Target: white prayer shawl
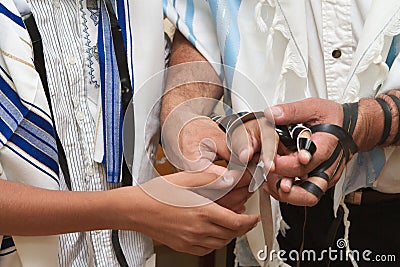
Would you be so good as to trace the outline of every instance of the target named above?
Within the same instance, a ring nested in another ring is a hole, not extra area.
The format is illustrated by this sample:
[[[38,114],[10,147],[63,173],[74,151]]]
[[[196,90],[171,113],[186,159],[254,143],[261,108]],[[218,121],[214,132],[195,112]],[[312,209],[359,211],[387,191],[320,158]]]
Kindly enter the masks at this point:
[[[307,27],[305,5],[305,0],[208,0],[163,0],[164,13],[210,62],[224,63],[235,69],[235,72],[225,74],[225,82],[232,90],[232,104],[234,111],[265,110],[266,99],[270,105],[298,100],[308,97],[321,97],[327,94],[309,90],[307,81],[309,52],[307,36]],[[395,59],[390,71],[385,63],[394,36],[400,34],[400,1],[392,0],[384,1],[374,0],[366,19],[347,79],[347,85],[342,94],[336,101],[340,103],[354,102],[363,97],[373,97],[388,90],[400,88],[400,57]],[[400,148],[376,149],[370,152],[357,154],[348,165],[335,189],[335,212],[344,195],[361,187],[370,186],[381,192],[392,193],[400,193],[400,164]],[[277,202],[272,200],[273,231],[263,228],[267,244],[276,237],[282,222]],[[262,235],[251,232],[247,235],[254,253],[261,249],[259,244],[253,248],[251,239],[258,240]],[[249,80],[257,86],[258,90],[249,87]],[[272,249],[277,249],[278,245],[275,239]],[[215,69],[219,74],[223,75],[223,70]],[[276,262],[271,265],[276,266]]]
[[[10,112],[18,126],[7,125],[15,130],[14,134],[20,135],[45,153],[49,153],[53,159],[57,158],[54,139],[50,139],[38,128],[30,128],[31,124],[26,124],[27,118],[22,118],[23,110],[29,109],[39,120],[51,127],[50,113],[38,73],[34,70],[32,48],[29,36],[26,30],[15,22],[22,22],[19,17],[19,13],[12,0],[5,0],[1,2],[3,6],[0,15],[0,35],[4,37],[0,39],[0,73],[2,80],[8,84],[2,84],[2,97],[8,94],[8,98],[14,94],[18,95],[22,105],[15,109],[8,107],[2,111]],[[14,140],[8,139],[1,133],[0,160],[1,170],[0,179],[8,180],[53,190],[57,190],[59,187],[57,170],[52,170],[36,157],[39,155],[27,153],[23,146]],[[58,236],[36,237],[28,237],[12,236],[18,252],[20,263],[25,267],[58,266]],[[43,138],[49,143],[49,147],[41,146],[39,138]],[[21,130],[29,128],[33,135],[22,135]],[[3,122],[13,121],[3,117]],[[11,102],[17,107],[19,102]],[[5,112],[1,112],[2,116],[7,116]],[[2,100],[2,105],[9,102]],[[54,164],[58,164],[55,160]]]
[[[133,181],[133,185],[138,185],[154,177],[154,171],[152,163],[155,159],[158,146],[159,132],[159,122],[160,100],[163,90],[163,77],[162,72],[164,69],[164,37],[162,3],[156,0],[143,1],[137,0],[134,1],[124,0],[126,24],[127,52],[128,67],[133,83],[133,102],[135,117],[135,132],[134,159],[131,165],[128,161],[127,165],[132,169]],[[103,131],[103,121],[98,118],[97,133],[95,145],[95,152],[94,159],[98,162],[102,162],[104,154]],[[102,111],[101,105],[98,105],[97,118],[101,117]]]

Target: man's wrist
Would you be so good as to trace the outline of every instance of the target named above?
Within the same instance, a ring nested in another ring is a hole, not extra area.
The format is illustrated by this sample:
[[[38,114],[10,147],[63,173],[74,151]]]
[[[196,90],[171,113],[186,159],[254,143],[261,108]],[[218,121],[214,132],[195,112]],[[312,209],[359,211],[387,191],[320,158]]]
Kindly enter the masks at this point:
[[[385,147],[392,144],[399,132],[399,112],[393,97],[400,94],[396,89],[386,94],[382,94],[377,97],[377,99],[371,98],[364,98],[359,101],[359,113],[358,120],[353,137],[354,140],[358,146],[360,151],[367,151],[377,146]]]
[[[353,135],[353,139],[357,145],[360,152],[364,151],[368,151],[376,146],[382,134],[383,124],[383,113],[381,108],[378,102],[373,98],[364,98],[359,101],[358,110],[358,114],[357,123]]]

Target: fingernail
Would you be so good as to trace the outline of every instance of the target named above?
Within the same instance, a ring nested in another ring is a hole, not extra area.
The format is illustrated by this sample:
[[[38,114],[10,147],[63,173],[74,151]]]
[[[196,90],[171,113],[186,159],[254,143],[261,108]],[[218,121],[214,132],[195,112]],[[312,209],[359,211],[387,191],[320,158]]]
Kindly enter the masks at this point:
[[[223,182],[229,185],[233,184],[234,180],[235,179],[231,176],[223,176]]]
[[[275,107],[271,107],[271,111],[274,117],[274,118],[278,118],[282,116],[283,114],[283,110],[278,106],[273,106]]]
[[[290,189],[292,185],[292,182],[290,180],[286,179],[283,181],[283,185],[287,188]]]
[[[271,169],[274,170],[275,164],[274,166],[274,162],[270,160],[266,160],[264,163],[264,170],[267,175]]]
[[[313,156],[309,153],[311,152],[308,152],[306,149],[304,155],[306,157],[308,161],[310,161],[312,157]]]
[[[247,162],[249,157],[249,149],[247,148],[242,151],[240,153],[239,157],[240,161],[245,162]]]

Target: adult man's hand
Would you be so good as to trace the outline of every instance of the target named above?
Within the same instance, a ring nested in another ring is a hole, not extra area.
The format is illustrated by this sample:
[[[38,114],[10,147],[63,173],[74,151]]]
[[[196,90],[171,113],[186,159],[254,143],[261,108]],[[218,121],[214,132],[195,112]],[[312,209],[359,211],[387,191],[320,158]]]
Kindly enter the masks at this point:
[[[165,136],[164,148],[167,156],[171,163],[180,169],[185,171],[213,173],[219,175],[223,175],[233,180],[233,186],[224,192],[216,199],[219,204],[232,210],[239,213],[244,212],[244,204],[251,195],[247,188],[253,176],[248,169],[234,170],[228,170],[224,167],[214,164],[215,159],[230,160],[231,154],[226,144],[226,134],[218,127],[216,123],[209,118],[204,116],[192,116],[186,122],[180,123],[176,123],[189,114],[186,112],[178,112],[177,115],[180,114],[180,118],[171,119],[174,115],[166,119],[164,123],[164,133],[168,133],[169,138]],[[178,125],[183,125],[180,130],[172,130]],[[206,194],[205,190],[202,191]]]
[[[162,100],[161,120],[162,126],[162,143],[167,156],[171,163],[179,169],[189,171],[202,171],[222,175],[222,173],[227,172],[226,168],[213,164],[216,159],[230,160],[230,152],[226,145],[226,137],[222,130],[208,117],[223,94],[223,89],[221,81],[211,65],[206,60],[178,31],[175,35],[171,56],[170,67],[168,73],[166,91]],[[229,173],[239,183],[227,194],[217,201],[222,205],[236,212],[242,212],[244,208],[244,203],[250,195],[247,189],[251,179],[249,172],[243,172],[244,176],[239,178],[237,172]]]
[[[332,158],[332,162],[326,166],[324,172],[329,177],[328,181],[315,175],[308,177],[308,174],[330,158],[334,151],[338,143],[338,138],[331,134],[323,132],[317,132],[312,134],[311,138],[317,148],[315,153],[312,158],[298,152],[295,152],[283,155],[278,155],[275,161],[275,172],[269,175],[266,183],[263,188],[280,201],[297,205],[312,206],[316,204],[319,199],[313,194],[295,184],[293,179],[296,177],[315,184],[324,192],[329,188],[336,184],[342,173],[346,163],[343,154],[343,150],[340,150],[336,158]],[[333,101],[314,98],[311,98],[292,103],[278,105],[272,108],[276,125],[285,125],[302,123],[308,127],[320,124],[333,124],[341,127],[343,120],[343,110],[341,105]]]

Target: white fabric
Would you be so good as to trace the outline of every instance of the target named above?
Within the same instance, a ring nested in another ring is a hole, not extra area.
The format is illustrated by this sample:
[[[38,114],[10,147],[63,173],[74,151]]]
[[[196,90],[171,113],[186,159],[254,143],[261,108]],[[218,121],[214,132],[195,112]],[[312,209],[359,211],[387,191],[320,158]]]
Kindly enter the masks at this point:
[[[0,14],[0,34],[8,37],[0,39],[0,64],[1,70],[0,75],[17,94],[22,101],[26,101],[26,107],[44,119],[51,124],[49,116],[49,110],[40,79],[38,74],[34,68],[32,58],[33,58],[29,35],[25,29],[15,24],[10,18],[3,14]],[[42,164],[31,155],[20,149],[16,144],[10,143],[1,134],[1,140],[3,144],[0,149],[0,179],[14,181],[48,189],[56,190],[59,189],[57,174]],[[13,253],[0,257],[0,266],[18,266],[22,265],[28,267],[51,266],[57,266],[58,242],[58,236],[40,237],[21,237],[13,236],[16,249],[21,250],[20,254]],[[18,17],[19,13],[17,8],[12,0],[6,0],[1,2],[13,15]],[[51,174],[46,176],[39,168],[41,168]],[[16,154],[25,156],[26,161]],[[23,251],[29,251],[34,254],[25,253]],[[37,166],[29,164],[26,162],[31,162]],[[56,179],[49,178],[56,177]]]

